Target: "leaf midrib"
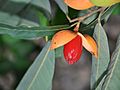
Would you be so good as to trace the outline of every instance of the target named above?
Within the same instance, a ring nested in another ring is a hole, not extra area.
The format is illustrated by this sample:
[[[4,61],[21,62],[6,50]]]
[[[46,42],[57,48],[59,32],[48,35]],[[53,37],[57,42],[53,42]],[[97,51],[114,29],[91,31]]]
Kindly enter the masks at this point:
[[[34,78],[32,80],[27,90],[30,90],[31,87],[39,73],[43,65],[46,60],[49,50],[50,51],[49,47],[44,58],[41,64],[41,65],[37,71]]]
[[[112,78],[115,67],[118,61],[118,58],[120,54],[120,49],[119,49],[115,63],[113,66],[113,69],[112,70],[109,78],[106,85],[105,90],[107,90],[108,85],[110,82],[111,77]]]
[[[5,28],[5,27],[0,27],[0,28],[6,29],[8,30],[11,31],[11,29],[12,29],[12,31],[33,31],[34,32],[38,31],[38,32],[45,32],[45,31],[49,31],[49,32],[61,30],[60,29],[50,29],[50,30],[44,29],[44,30],[39,30],[39,29],[36,29],[36,30],[21,30],[21,29],[17,29],[17,28]],[[49,28],[48,29],[49,29]]]

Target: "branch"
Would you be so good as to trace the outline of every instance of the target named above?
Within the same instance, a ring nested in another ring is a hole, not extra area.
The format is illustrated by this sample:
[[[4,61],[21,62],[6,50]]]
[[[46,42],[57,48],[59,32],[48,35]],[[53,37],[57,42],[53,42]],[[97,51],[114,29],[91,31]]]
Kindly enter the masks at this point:
[[[107,8],[101,7],[103,8],[100,8],[96,10],[92,11],[89,13],[85,15],[71,20],[67,14],[66,16],[70,23],[77,21],[81,22],[82,21],[92,15],[98,12],[105,10]]]

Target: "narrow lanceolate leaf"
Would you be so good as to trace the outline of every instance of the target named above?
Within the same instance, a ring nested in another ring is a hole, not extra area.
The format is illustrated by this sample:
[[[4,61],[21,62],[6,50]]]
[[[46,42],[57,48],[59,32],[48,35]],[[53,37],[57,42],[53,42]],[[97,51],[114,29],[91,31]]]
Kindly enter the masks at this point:
[[[101,27],[101,23],[98,23],[95,28],[94,33],[94,35],[93,35],[97,42],[98,46],[98,59],[96,60],[97,59],[93,57],[92,60],[92,67],[91,82],[91,87],[96,87],[94,86],[95,84],[95,83],[105,70],[107,69],[110,58],[109,51],[108,42],[106,34],[102,26]]]
[[[108,67],[108,71],[105,79],[104,82],[102,89],[103,90],[120,90],[120,34],[117,42],[116,47],[116,48],[112,55],[110,63]]]
[[[0,10],[0,23],[8,24],[9,25],[13,26],[20,25],[33,26],[38,26],[40,25],[36,23],[22,18],[18,17],[19,16],[8,14],[10,13],[2,12]]]
[[[51,10],[50,1],[48,0],[31,0],[31,4],[32,4],[39,7],[44,9],[50,13],[51,15]]]
[[[50,89],[52,85],[52,81],[54,70],[55,59],[55,55],[54,51],[49,49],[50,43],[49,41],[47,45],[46,45],[38,56],[28,70],[18,86],[16,90],[48,90],[49,87]]]
[[[64,2],[64,0],[55,0],[55,1],[63,12],[66,14],[68,14],[68,7]]]
[[[34,27],[20,26],[15,27],[8,25],[0,23],[0,34],[6,34],[16,38],[23,39],[29,39],[27,40],[35,39],[39,39],[41,37],[49,35],[53,35],[53,34],[61,29],[65,29],[69,27],[67,26],[66,28],[66,25],[58,26],[43,27],[43,26],[38,27]]]

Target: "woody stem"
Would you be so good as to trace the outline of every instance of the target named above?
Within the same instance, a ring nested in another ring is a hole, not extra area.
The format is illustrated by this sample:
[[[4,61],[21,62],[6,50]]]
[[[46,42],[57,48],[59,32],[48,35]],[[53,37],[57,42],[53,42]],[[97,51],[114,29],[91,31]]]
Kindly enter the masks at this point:
[[[103,7],[101,8],[100,8],[96,10],[92,11],[89,13],[85,15],[71,20],[69,16],[67,14],[66,16],[70,23],[77,21],[81,21],[80,22],[92,15],[96,13],[104,10],[106,8]]]

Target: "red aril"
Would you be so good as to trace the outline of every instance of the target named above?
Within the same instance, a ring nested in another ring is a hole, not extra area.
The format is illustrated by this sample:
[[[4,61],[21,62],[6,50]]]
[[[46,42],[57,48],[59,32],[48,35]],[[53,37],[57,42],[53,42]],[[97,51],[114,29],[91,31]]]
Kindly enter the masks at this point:
[[[81,56],[82,50],[82,39],[78,34],[76,37],[66,44],[64,46],[64,51],[63,51],[65,59],[68,63],[69,64],[73,64],[79,60]]]

